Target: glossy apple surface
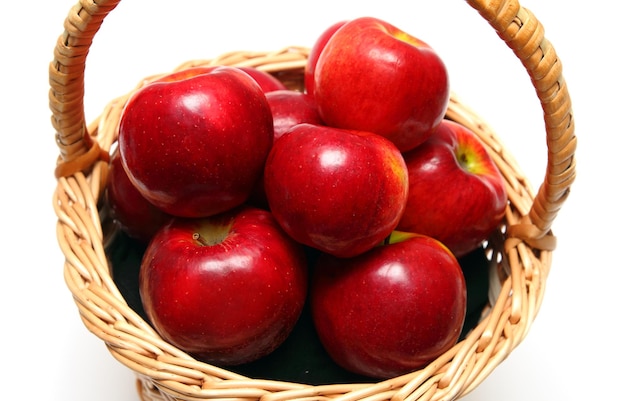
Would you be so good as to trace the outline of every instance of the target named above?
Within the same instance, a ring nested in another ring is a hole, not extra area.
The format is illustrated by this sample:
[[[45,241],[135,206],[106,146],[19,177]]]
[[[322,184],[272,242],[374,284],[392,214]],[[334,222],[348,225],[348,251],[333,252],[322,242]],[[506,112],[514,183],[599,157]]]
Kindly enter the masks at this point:
[[[335,23],[327,27],[318,37],[311,48],[305,65],[304,76],[304,87],[306,93],[312,96],[314,95],[314,77],[316,65],[321,52],[332,35],[348,21],[343,20]]]
[[[200,75],[208,73],[216,69],[218,66],[198,66],[186,68],[166,74],[154,80],[153,82],[171,82],[178,81],[194,77]]]
[[[234,67],[246,73],[253,78],[265,93],[277,90],[283,90],[288,88],[278,79],[269,73],[252,67],[242,66]],[[215,65],[213,66],[196,66],[183,69],[165,75],[154,81],[156,82],[171,82],[189,78],[210,72],[221,66]]]
[[[313,97],[305,93],[293,90],[277,90],[265,94],[272,111],[274,126],[274,140],[281,136],[288,130],[297,124],[306,123],[317,125],[322,125],[323,123],[319,115],[315,101]]]
[[[322,255],[312,269],[310,296],[313,320],[322,344],[336,363],[348,370],[366,376],[383,379],[398,376],[421,368],[436,358],[455,344],[461,332],[466,312],[466,291],[463,273],[454,255],[438,241],[426,236],[408,234],[408,238],[394,239],[387,245],[382,245],[354,258],[340,259],[327,255]]]
[[[141,299],[146,313],[156,330],[171,344],[207,362],[225,366],[235,365],[252,361],[268,354],[279,346],[288,336],[300,315],[307,295],[308,269],[303,248],[282,231],[269,212],[252,208],[238,208],[220,215],[199,219],[177,219],[158,232],[148,246],[142,260],[139,280]]]
[[[253,67],[243,66],[236,67],[244,72],[245,72],[253,78],[259,85],[264,93],[268,93],[277,90],[285,90],[288,88],[280,80],[268,72]]]
[[[401,154],[391,142],[381,136],[368,132],[344,130],[335,128],[308,124],[298,124],[275,141],[266,163],[264,180],[266,196],[270,209],[283,229],[297,241],[322,251],[341,257],[350,257],[368,250],[383,240],[395,227],[404,210],[408,191],[407,170]]]
[[[139,192],[131,182],[122,165],[118,147],[113,152],[111,156],[105,192],[105,198],[110,209],[111,216],[117,225],[131,237],[141,241],[146,244],[159,228],[168,221],[172,217],[167,214],[152,204],[144,197]]]
[[[421,233],[436,238],[445,244],[458,258],[480,246],[501,223],[507,203],[507,194],[503,177],[482,143],[474,133],[460,124],[445,119],[430,139],[412,151],[404,154],[409,172],[409,193],[407,207],[398,225],[399,230]]]
[[[262,175],[265,160],[273,141],[273,126],[272,115],[264,93],[250,76],[236,68],[220,67],[208,73],[177,81],[155,83],[144,86],[131,97],[122,113],[118,140],[123,165],[133,183],[144,197],[169,214],[185,217],[204,217],[223,212],[241,204],[248,198],[255,184]]]
[[[443,61],[429,45],[385,21],[368,16],[349,21],[332,35],[324,47],[317,61],[314,74],[314,93],[322,118],[327,125],[343,128],[375,132],[389,139],[403,152],[416,147],[430,136],[445,114],[449,97],[448,73]]]
[[[272,113],[274,125],[274,141],[294,126],[298,124],[306,123],[318,125],[323,124],[317,110],[317,106],[312,96],[305,93],[293,90],[276,90],[265,94]],[[266,209],[269,208],[265,193],[263,177],[261,178],[255,187],[249,199],[249,204]]]

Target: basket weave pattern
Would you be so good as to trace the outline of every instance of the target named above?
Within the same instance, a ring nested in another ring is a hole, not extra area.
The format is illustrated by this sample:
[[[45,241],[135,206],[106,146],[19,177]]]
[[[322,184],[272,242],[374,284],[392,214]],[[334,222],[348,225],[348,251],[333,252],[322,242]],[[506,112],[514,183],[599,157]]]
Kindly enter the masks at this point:
[[[526,68],[544,112],[548,159],[544,181],[535,195],[512,157],[486,123],[453,94],[446,117],[468,127],[482,139],[505,177],[509,201],[502,230],[491,238],[487,247],[492,266],[490,302],[478,324],[462,341],[421,370],[378,383],[313,386],[297,383],[253,379],[198,361],[161,339],[151,326],[129,307],[113,281],[104,248],[114,231],[101,200],[108,169],[109,152],[117,139],[117,126],[123,106],[134,90],[110,102],[99,117],[89,125],[85,121],[83,101],[85,60],[92,40],[106,15],[116,7],[120,0],[82,0],[71,9],[65,22],[65,30],[59,38],[50,67],[50,104],[53,126],[60,153],[55,172],[58,182],[53,198],[54,211],[58,217],[57,234],[59,245],[65,257],[64,276],[85,326],[105,343],[113,357],[137,374],[137,391],[142,401],[215,399],[275,401],[282,400],[421,400],[456,399],[473,390],[500,364],[526,336],[541,304],[556,242],[550,227],[568,195],[575,176],[575,158],[576,139],[570,100],[559,60],[540,23],[530,11],[520,6],[516,0],[467,0],[493,28]],[[206,65],[252,66],[273,73],[291,88],[301,89],[308,48],[288,47],[275,52],[234,52],[209,60],[196,60],[181,64],[178,69]],[[138,87],[156,78],[149,77],[139,83]]]

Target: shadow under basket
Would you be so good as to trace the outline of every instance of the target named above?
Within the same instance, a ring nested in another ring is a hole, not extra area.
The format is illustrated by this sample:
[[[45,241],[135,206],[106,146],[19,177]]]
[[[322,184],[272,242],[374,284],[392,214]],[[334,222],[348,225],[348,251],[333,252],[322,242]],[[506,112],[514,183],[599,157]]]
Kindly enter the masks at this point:
[[[83,99],[85,61],[93,38],[107,14],[116,7],[120,0],[95,2],[84,0],[70,9],[50,66],[50,104],[53,126],[60,153],[55,170],[57,186],[53,195],[54,211],[58,217],[57,232],[59,245],[65,257],[64,276],[85,327],[105,343],[112,356],[136,374],[138,397],[144,401],[225,399],[232,400],[422,400],[457,399],[472,391],[507,357],[526,336],[542,302],[556,241],[550,227],[568,195],[575,176],[576,139],[570,99],[559,59],[536,17],[516,1],[467,0],[511,49],[526,69],[543,110],[548,157],[545,178],[536,194],[510,154],[488,124],[452,94],[446,117],[471,129],[482,140],[505,178],[509,202],[501,228],[486,243],[477,258],[488,266],[488,276],[484,277],[484,302],[479,303],[472,322],[456,345],[420,370],[384,381],[375,381],[351,376],[327,363],[327,376],[294,376],[291,381],[280,379],[280,361],[273,361],[274,370],[267,369],[268,376],[262,376],[263,369],[228,370],[201,362],[163,340],[152,328],[143,314],[133,284],[113,272],[125,264],[137,269],[142,250],[117,230],[108,213],[103,196],[109,166],[108,159],[117,139],[117,127],[124,104],[134,91],[159,76],[147,77],[128,93],[110,102],[100,116],[90,124],[85,123]],[[194,60],[180,65],[178,70],[194,66],[222,65],[251,66],[271,73],[293,89],[303,90],[304,70],[309,50],[301,47],[287,47],[274,52],[235,51],[210,60]],[[282,367],[282,371],[295,371],[290,368]]]

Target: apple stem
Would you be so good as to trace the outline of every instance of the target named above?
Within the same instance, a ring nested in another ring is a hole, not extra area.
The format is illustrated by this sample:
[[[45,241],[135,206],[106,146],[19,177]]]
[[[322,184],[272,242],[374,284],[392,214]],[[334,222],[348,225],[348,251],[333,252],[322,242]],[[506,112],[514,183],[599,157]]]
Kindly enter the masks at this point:
[[[201,234],[195,231],[192,237],[195,241],[197,241],[201,244],[205,246],[209,245],[209,244]]]

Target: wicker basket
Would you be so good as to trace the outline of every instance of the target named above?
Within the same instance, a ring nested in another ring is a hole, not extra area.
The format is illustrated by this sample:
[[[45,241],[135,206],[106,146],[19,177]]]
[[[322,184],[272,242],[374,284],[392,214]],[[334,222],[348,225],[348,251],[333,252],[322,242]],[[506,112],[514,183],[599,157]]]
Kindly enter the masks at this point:
[[[507,44],[526,68],[544,112],[548,157],[545,179],[535,196],[524,175],[489,126],[453,95],[450,102],[447,117],[469,127],[484,141],[505,177],[510,201],[501,233],[492,237],[486,249],[492,268],[489,303],[477,325],[453,348],[421,370],[378,383],[315,385],[249,378],[196,360],[161,339],[146,321],[131,309],[112,279],[104,244],[114,231],[101,200],[108,169],[109,153],[117,138],[117,125],[123,105],[133,91],[110,102],[99,118],[90,125],[86,125],[83,105],[85,60],[93,38],[107,14],[115,8],[119,0],[82,1],[70,10],[65,23],[65,31],[58,40],[50,70],[50,108],[60,154],[55,172],[58,181],[53,204],[58,219],[57,232],[60,247],[65,256],[64,275],[85,326],[104,342],[113,356],[137,375],[138,393],[142,400],[195,400],[218,399],[241,400],[378,400],[421,400],[456,399],[473,390],[499,365],[526,336],[541,304],[556,242],[550,227],[567,196],[574,180],[576,139],[569,95],[562,74],[560,61],[536,17],[513,0],[472,0],[468,1]],[[233,52],[215,59],[191,61],[178,67],[218,64],[253,66],[273,73],[292,88],[302,88],[304,67],[308,53],[307,48],[289,47],[273,53]],[[143,80],[140,86],[156,77]]]

